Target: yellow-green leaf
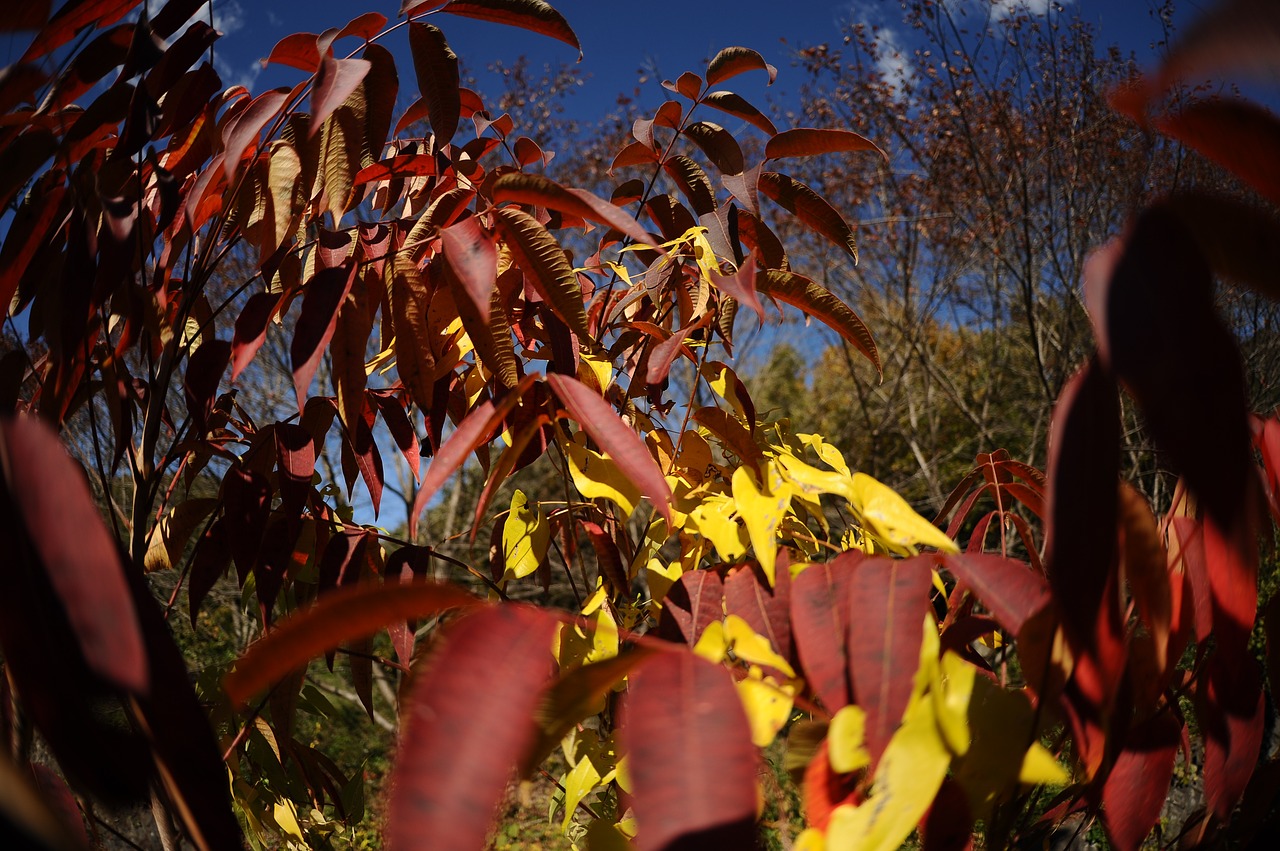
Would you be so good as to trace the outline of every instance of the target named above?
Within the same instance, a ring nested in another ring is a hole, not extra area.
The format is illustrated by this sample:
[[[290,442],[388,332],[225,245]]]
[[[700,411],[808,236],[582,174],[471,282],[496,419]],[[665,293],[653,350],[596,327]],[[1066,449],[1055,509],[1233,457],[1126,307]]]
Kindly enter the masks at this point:
[[[832,770],[838,773],[849,773],[867,767],[871,761],[870,753],[865,746],[865,733],[866,715],[864,710],[855,705],[845,705],[833,716],[828,729],[828,756]]]
[[[771,587],[774,583],[777,546],[776,537],[777,527],[788,510],[791,495],[790,487],[778,479],[761,487],[752,471],[743,465],[735,471],[732,480],[732,492],[738,514],[744,521],[757,558]]]
[[[865,526],[893,549],[899,552],[914,555],[918,546],[932,546],[943,552],[960,552],[955,543],[941,531],[915,512],[905,500],[893,490],[866,474],[857,472],[853,477],[853,497],[850,501]]]
[[[585,448],[585,433],[579,432],[563,445],[574,484],[582,495],[588,499],[604,498],[613,501],[629,516],[633,513],[640,497],[639,489],[620,472],[615,462],[603,455]]]
[[[757,747],[764,748],[769,746],[790,717],[795,687],[790,684],[778,684],[773,677],[761,677],[759,669],[754,667],[752,675],[735,683],[752,731],[752,740]]]
[[[689,528],[712,542],[720,556],[726,562],[734,561],[745,554],[747,545],[746,530],[735,519],[735,504],[730,497],[719,495],[712,495],[703,498],[688,514]]]
[[[518,488],[513,494],[509,513],[504,523],[503,536],[503,548],[506,567],[517,579],[533,574],[545,559],[550,542],[550,524],[539,504],[530,508],[526,495]]]
[[[786,660],[775,651],[768,639],[753,631],[750,626],[743,618],[732,614],[725,617],[723,629],[724,635],[733,652],[738,658],[751,664],[772,667],[790,677],[795,677],[795,672]]]

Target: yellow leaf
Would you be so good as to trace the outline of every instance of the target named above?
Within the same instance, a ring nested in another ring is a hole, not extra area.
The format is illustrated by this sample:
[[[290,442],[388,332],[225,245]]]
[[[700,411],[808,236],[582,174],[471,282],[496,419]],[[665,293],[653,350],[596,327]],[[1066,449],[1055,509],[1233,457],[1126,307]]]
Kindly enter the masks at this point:
[[[825,842],[825,838],[821,831],[815,828],[807,828],[795,838],[792,847],[792,851],[825,851],[826,847]]]
[[[296,813],[293,806],[289,801],[282,799],[274,803],[272,816],[275,822],[282,832],[288,836],[296,838],[300,842],[306,841],[296,817]]]
[[[640,497],[638,488],[621,473],[613,461],[600,453],[586,449],[584,432],[577,432],[564,446],[574,484],[582,495],[588,499],[604,498],[613,501],[628,515],[633,514]]]
[[[735,503],[728,497],[720,495],[712,495],[706,497],[688,513],[688,526],[690,530],[704,537],[714,545],[722,560],[733,561],[745,554],[747,542],[747,531],[734,519]]]
[[[791,495],[790,488],[773,474],[772,465],[770,471],[770,482],[764,488],[758,484],[754,475],[745,465],[735,470],[732,480],[732,491],[738,514],[744,521],[753,549],[770,585],[774,584],[777,547],[776,536],[777,527],[788,510]]]
[[[977,669],[953,652],[946,652],[940,663],[940,678],[933,688],[934,708],[937,715],[939,728],[951,752],[957,756],[963,756],[968,752],[971,742],[968,720],[970,702],[972,697]]]
[[[724,619],[723,628],[725,639],[737,657],[750,664],[768,666],[778,670],[790,678],[795,678],[795,672],[788,662],[773,649],[768,639],[753,631],[748,623],[738,615],[729,615]]]
[[[700,371],[713,391],[732,406],[735,415],[747,428],[752,429],[755,425],[747,407],[752,401],[742,395],[745,387],[734,371],[723,363],[712,361],[704,364]]]
[[[801,443],[810,447],[816,452],[821,460],[829,466],[846,476],[852,476],[850,469],[838,449],[834,446],[825,442],[819,434],[800,434],[796,436]]]
[[[854,501],[853,479],[847,475],[838,472],[824,471],[813,467],[793,456],[781,453],[776,460],[782,469],[783,477],[798,490],[810,494],[830,493],[841,496],[850,501]]]
[[[914,555],[920,545],[931,546],[945,552],[959,552],[957,545],[942,532],[914,511],[906,501],[894,491],[866,474],[856,473],[853,477],[854,498],[849,501],[867,527],[884,542],[899,551]]]
[[[719,664],[727,658],[729,644],[721,621],[714,621],[706,627],[693,648],[694,653],[715,664]]]
[[[677,561],[666,567],[662,567],[662,562],[657,558],[651,558],[645,568],[645,575],[651,598],[655,601],[662,601],[670,589],[683,573],[680,565]]]
[[[522,578],[535,572],[546,556],[550,541],[550,525],[539,504],[534,510],[529,507],[527,498],[521,490],[517,489],[512,496],[510,511],[505,521],[503,531],[503,547],[506,569],[517,578]]]
[[[1026,751],[1018,778],[1020,783],[1033,785],[1054,784],[1066,784],[1070,779],[1070,775],[1047,748],[1037,741]]]
[[[752,731],[752,741],[759,748],[768,747],[789,718],[793,704],[794,686],[789,684],[779,685],[773,677],[761,677],[760,668],[753,668],[750,676],[735,683]]]
[[[844,805],[833,811],[827,832],[827,842],[830,847],[863,851],[893,851],[901,846],[927,811],[946,776],[951,757],[938,732],[931,701],[913,698],[904,716],[903,724],[893,736],[879,760],[870,797],[858,807]]]
[[[865,746],[865,711],[856,705],[848,705],[839,709],[832,719],[827,733],[828,756],[832,770],[838,773],[849,773],[867,767],[871,761],[870,755]]]
[[[565,815],[560,829],[566,833],[579,804],[601,781],[601,775],[590,758],[581,758],[569,773],[565,776],[563,783],[565,794]]]

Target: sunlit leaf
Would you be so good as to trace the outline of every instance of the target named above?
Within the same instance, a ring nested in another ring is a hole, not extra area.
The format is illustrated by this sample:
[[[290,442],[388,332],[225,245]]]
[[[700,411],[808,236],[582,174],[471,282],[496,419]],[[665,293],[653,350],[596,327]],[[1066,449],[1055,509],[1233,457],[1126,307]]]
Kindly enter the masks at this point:
[[[499,228],[517,263],[573,333],[583,342],[591,338],[581,290],[578,280],[561,247],[546,229],[531,216],[517,209],[505,207],[493,211]]]
[[[503,539],[504,565],[518,579],[534,573],[545,559],[550,542],[551,528],[540,504],[530,508],[526,495],[517,488],[512,497],[509,513],[504,523]]]
[[[942,532],[914,511],[904,499],[891,489],[864,473],[855,473],[852,480],[853,498],[850,502],[869,529],[890,546],[913,555],[920,546],[933,547],[943,552],[955,553],[959,551],[955,543]]]
[[[757,51],[743,47],[727,47],[718,52],[708,64],[706,79],[709,86],[750,70],[763,70],[767,72],[769,85],[776,81],[777,69],[766,62]]]
[[[865,356],[881,371],[881,364],[878,352],[869,331],[858,316],[836,296],[812,280],[792,272],[763,268],[756,277],[756,289],[760,292],[790,304],[815,317],[833,329]]]
[[[824,198],[802,182],[783,174],[765,171],[761,173],[758,182],[759,191],[794,215],[809,228],[846,252],[855,264],[858,258],[856,243],[853,230],[838,211]]]
[[[455,0],[444,7],[443,11],[461,16],[510,25],[555,38],[579,50],[579,60],[582,54],[581,46],[575,33],[560,13],[542,0]]]
[[[791,493],[789,486],[770,475],[770,481],[762,483],[748,467],[742,466],[735,470],[732,479],[733,498],[738,514],[745,524],[754,552],[770,584],[775,583],[775,567],[777,551],[777,529],[790,507]]]
[[[429,120],[436,139],[435,146],[437,150],[449,143],[457,129],[461,108],[459,85],[458,57],[446,42],[443,32],[433,25],[411,20],[409,24],[409,41],[419,88],[426,105]]]
[[[810,156],[842,152],[873,151],[880,154],[887,162],[887,154],[872,141],[852,131],[836,129],[796,128],[781,132],[771,138],[766,145],[765,153],[766,159],[773,159]]]

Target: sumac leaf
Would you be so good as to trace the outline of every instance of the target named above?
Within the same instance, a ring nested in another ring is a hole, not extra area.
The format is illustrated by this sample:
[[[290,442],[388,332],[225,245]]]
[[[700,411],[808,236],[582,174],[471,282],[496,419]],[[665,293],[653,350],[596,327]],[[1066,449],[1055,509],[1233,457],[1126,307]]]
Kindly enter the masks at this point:
[[[815,317],[834,330],[866,357],[881,371],[881,364],[876,346],[867,328],[852,310],[832,293],[806,277],[787,271],[768,269],[759,271],[755,282],[757,291],[790,304]]]
[[[703,631],[711,622],[721,620],[724,615],[723,601],[724,595],[723,581],[717,572],[709,570],[694,570],[684,573],[672,586],[662,602],[662,613],[657,631],[659,636],[670,641],[683,641],[693,648]]]
[[[514,26],[557,39],[579,50],[579,60],[582,55],[581,46],[575,33],[561,14],[542,0],[454,0],[441,10],[451,14]]]
[[[520,173],[509,173],[498,178],[493,185],[492,195],[494,203],[510,202],[545,207],[596,222],[618,230],[636,242],[653,245],[653,240],[634,218],[618,207],[584,190],[564,187],[540,175]]]
[[[704,97],[702,103],[748,122],[770,136],[776,135],[777,131],[776,127],[770,119],[756,107],[737,94],[729,91],[718,91],[710,93]]]
[[[420,91],[426,104],[428,118],[436,139],[435,146],[437,150],[450,141],[457,129],[461,109],[458,57],[447,43],[442,31],[433,25],[412,21],[409,25],[409,40]]]
[[[628,480],[636,486],[641,494],[649,498],[658,514],[671,523],[671,490],[655,460],[635,431],[624,424],[614,409],[595,392],[574,378],[556,374],[548,374],[547,381],[573,418],[590,437],[608,454]]]
[[[371,67],[371,62],[363,59],[337,59],[327,55],[321,58],[312,95],[312,111],[309,133],[314,136],[327,120],[353,93],[357,92]]]
[[[810,156],[841,152],[873,151],[880,154],[887,162],[887,154],[872,141],[854,132],[841,129],[796,128],[781,132],[771,138],[766,145],[765,154],[766,159],[773,159]]]
[[[306,401],[308,390],[319,364],[320,359],[335,331],[339,309],[351,287],[358,265],[348,260],[344,265],[319,270],[305,286],[303,303],[290,348],[291,362],[299,409],[301,411]]]
[[[580,341],[592,339],[578,279],[567,259],[562,248],[546,229],[531,216],[519,210],[510,207],[495,209],[494,214],[500,230],[516,261],[541,294]]]
[[[482,848],[512,773],[537,740],[534,713],[551,678],[551,641],[559,622],[550,613],[529,607],[509,605],[487,608],[462,618],[448,629],[431,658],[416,675],[409,697],[393,774],[386,841],[390,849],[419,848],[426,838],[434,848]]]
[[[808,228],[824,237],[843,250],[857,263],[857,249],[853,231],[840,213],[827,201],[808,186],[786,175],[767,171],[761,173],[758,183],[759,191],[793,214]]]
[[[706,79],[709,86],[750,70],[763,70],[767,72],[769,85],[776,81],[777,69],[765,61],[763,57],[756,51],[748,48],[735,46],[722,49],[712,59],[708,65]]]
[[[645,660],[631,673],[619,728],[628,758],[639,832],[634,842],[640,851],[674,848],[750,848],[755,840],[757,757],[747,720],[729,672],[688,652],[665,652]]]

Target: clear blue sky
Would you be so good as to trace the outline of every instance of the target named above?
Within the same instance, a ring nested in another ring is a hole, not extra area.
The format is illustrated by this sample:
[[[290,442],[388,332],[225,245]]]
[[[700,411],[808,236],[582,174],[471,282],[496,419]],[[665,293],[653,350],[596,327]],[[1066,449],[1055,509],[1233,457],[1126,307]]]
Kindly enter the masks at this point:
[[[654,0],[642,4],[605,0],[550,0],[577,32],[585,52],[580,68],[590,78],[569,105],[577,117],[589,119],[604,115],[613,107],[617,93],[633,89],[641,68],[656,68],[668,79],[687,69],[697,69],[721,47],[743,44],[759,51],[781,71],[771,96],[782,99],[802,80],[800,72],[790,67],[793,48],[838,39],[840,24],[856,19],[903,30],[897,2],[830,0]],[[278,39],[297,30],[320,31],[367,11],[378,11],[395,21],[400,0],[305,0],[213,0],[215,21],[227,34],[216,47],[225,81],[250,83],[253,90],[295,81],[299,75],[291,70],[258,72],[256,60],[267,55]],[[480,75],[482,87],[495,87],[481,74],[489,63],[499,59],[509,62],[526,53],[537,68],[543,63],[574,62],[576,52],[558,41],[510,27],[441,14],[432,17],[471,72]],[[1098,25],[1104,42],[1114,41],[1143,58],[1149,55],[1149,44],[1161,34],[1150,13],[1151,0],[1073,0],[1084,18]],[[745,95],[764,94],[763,74],[736,84]],[[405,38],[396,33],[388,46],[401,56],[407,52]],[[1185,20],[1200,4],[1183,1],[1178,18]],[[950,0],[977,5],[987,0]],[[1025,0],[1034,8],[1047,0]]]

